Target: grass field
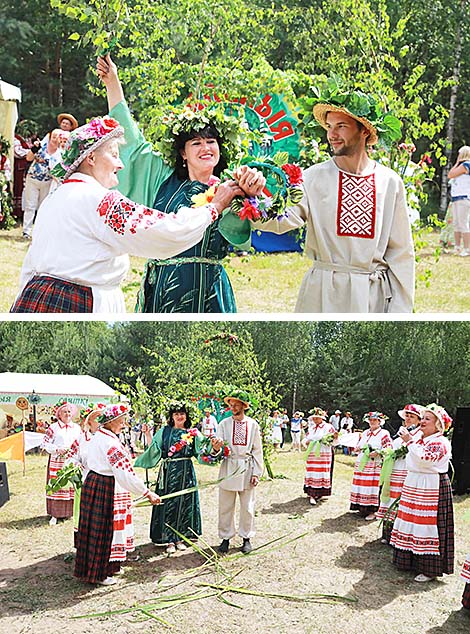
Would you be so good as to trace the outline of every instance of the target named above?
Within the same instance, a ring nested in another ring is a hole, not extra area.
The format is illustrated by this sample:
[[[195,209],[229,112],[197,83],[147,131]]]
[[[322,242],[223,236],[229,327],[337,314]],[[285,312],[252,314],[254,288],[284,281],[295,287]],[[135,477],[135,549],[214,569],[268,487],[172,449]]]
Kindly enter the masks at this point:
[[[240,257],[235,255],[227,259],[226,268],[233,285],[239,313],[293,313],[294,307],[302,278],[309,267],[309,259],[298,253],[280,253],[278,254],[259,254]],[[470,296],[468,284],[470,269],[470,258],[464,258],[444,253],[437,263],[434,259],[433,250],[439,239],[435,233],[430,239],[430,246],[419,254],[421,258],[417,268],[418,274],[430,269],[432,273],[428,287],[422,282],[418,282],[416,297],[415,313],[465,313],[470,311]],[[29,243],[22,239],[20,228],[7,231],[0,231],[0,269],[2,273],[0,280],[0,312],[8,312],[17,292],[21,265]],[[127,311],[132,312],[145,260],[141,258],[132,258],[132,267],[124,287]]]
[[[398,634],[469,634],[470,614],[461,608],[460,602],[463,586],[459,573],[469,542],[470,496],[460,496],[454,500],[456,523],[456,574],[428,584],[415,584],[412,573],[400,573],[391,564],[391,548],[381,544],[379,522],[366,522],[348,510],[353,458],[336,455],[333,496],[312,508],[302,492],[304,464],[302,455],[283,450],[274,459],[274,472],[285,477],[261,482],[257,491],[257,534],[253,541],[255,549],[250,556],[239,555],[240,539],[233,540],[230,556],[221,560],[219,572],[214,566],[199,568],[206,560],[191,549],[169,557],[150,543],[148,538],[149,508],[136,509],[135,517],[137,549],[141,559],[127,563],[116,587],[95,587],[80,583],[73,578],[72,520],[62,521],[55,527],[50,527],[45,512],[44,485],[46,458],[40,455],[28,456],[25,477],[20,463],[8,463],[11,498],[0,510],[0,631],[10,634],[64,632],[71,634],[136,634],[172,631],[184,634],[198,632],[274,634],[334,634],[345,631],[349,634],[373,634],[391,632]],[[168,608],[157,613],[169,626],[150,620],[142,621],[135,612],[79,619],[73,617],[115,610],[125,610],[149,600],[157,601],[178,594],[193,602]],[[210,487],[200,491],[204,540],[212,547],[217,546],[217,491]],[[231,592],[224,595],[229,604],[218,601],[215,596],[199,598],[193,593],[211,590],[202,584],[224,583],[224,573],[232,577],[231,586],[261,593],[262,597]],[[331,603],[306,602],[305,595],[313,593],[338,594],[355,601]],[[199,481],[206,482],[216,479],[216,470],[197,465]],[[302,595],[304,599],[296,601],[280,598],[286,595]],[[270,547],[258,548],[277,538],[281,539]]]

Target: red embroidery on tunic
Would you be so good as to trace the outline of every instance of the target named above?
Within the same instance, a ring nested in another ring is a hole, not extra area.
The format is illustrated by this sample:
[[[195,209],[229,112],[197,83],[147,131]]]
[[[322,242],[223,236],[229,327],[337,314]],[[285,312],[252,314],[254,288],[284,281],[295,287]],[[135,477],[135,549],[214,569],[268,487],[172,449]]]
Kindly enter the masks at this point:
[[[373,239],[375,235],[376,199],[375,174],[371,174],[367,176],[359,176],[347,174],[339,171],[339,183],[337,217],[337,236],[344,236]]]
[[[130,233],[136,233],[137,227],[141,226],[145,229],[151,227],[159,220],[165,217],[163,213],[133,202],[125,197],[117,191],[110,191],[104,197],[98,205],[97,210],[100,216],[105,217],[105,223],[113,229],[116,233],[123,234],[128,227]]]
[[[248,437],[248,425],[246,421],[239,421],[233,420],[232,445],[241,445],[246,446]]]

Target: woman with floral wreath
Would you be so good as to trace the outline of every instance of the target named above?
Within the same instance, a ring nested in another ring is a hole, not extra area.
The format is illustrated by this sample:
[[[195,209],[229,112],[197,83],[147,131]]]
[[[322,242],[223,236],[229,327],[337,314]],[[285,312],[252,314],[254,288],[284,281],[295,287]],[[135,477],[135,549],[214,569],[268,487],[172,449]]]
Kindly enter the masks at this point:
[[[451,427],[452,419],[443,407],[433,403],[424,407],[420,427],[422,438],[412,436],[406,428],[401,428],[399,433],[408,450],[406,461],[407,474],[403,487],[397,514],[389,543],[394,547],[393,563],[400,570],[412,570],[417,574],[415,582],[428,582],[446,574],[452,574],[454,565],[454,527],[452,493],[448,473],[451,456],[451,444],[443,433]]]
[[[380,450],[392,447],[392,441],[389,432],[381,428],[388,417],[382,413],[373,411],[364,415],[363,420],[368,423],[369,429],[362,432],[358,443],[354,451],[358,453],[355,465],[350,498],[350,510],[359,511],[359,515],[367,520],[376,520],[375,514],[379,507],[379,482],[382,462],[380,454]]]
[[[148,449],[135,461],[134,466],[150,469],[159,465],[159,469],[155,491],[159,496],[197,486],[197,480],[192,460],[195,456],[203,465],[202,456],[210,453],[213,441],[191,426],[190,414],[187,405],[181,402],[170,403],[166,426],[162,426],[152,438],[147,425],[142,425],[142,430],[146,435]],[[202,534],[202,527],[198,492],[194,491],[168,500],[161,506],[153,508],[150,529],[150,536],[153,543],[159,546],[166,546],[167,554],[173,554],[177,550],[185,550],[186,546],[174,529],[189,539],[193,539]]]
[[[337,438],[338,434],[332,424],[326,421],[327,412],[319,407],[314,407],[309,413],[312,424],[307,435],[303,441],[304,445],[309,448],[307,457],[303,491],[309,498],[310,505],[315,505],[321,498],[331,496],[334,456],[332,445]]]
[[[406,457],[407,449],[400,435],[392,440],[392,441],[394,451],[389,458],[385,458],[382,469],[380,481],[382,485],[381,490],[380,505],[376,515],[377,519],[381,519],[383,523],[381,543],[389,543],[394,521],[396,517],[396,509],[391,509],[392,504],[400,497],[404,481],[406,477]],[[422,416],[422,406],[415,404],[407,404],[404,408],[398,411],[398,414],[403,421],[402,426],[406,428],[413,437],[421,438],[420,423]],[[388,477],[384,476],[387,470],[386,463],[390,461],[390,470],[388,470]]]
[[[77,551],[73,575],[83,582],[110,585],[116,583],[115,575],[120,571],[120,565],[126,561],[127,553],[134,551],[134,536],[131,493],[145,497],[153,504],[160,504],[160,497],[149,490],[142,480],[135,473],[129,459],[127,451],[119,440],[119,435],[128,421],[128,407],[124,404],[115,404],[104,408],[97,419],[99,428],[89,442],[87,449],[87,466],[89,470],[81,491],[80,518],[77,539]]]
[[[67,456],[71,448],[81,433],[80,426],[73,422],[73,418],[78,414],[77,406],[61,399],[57,404],[54,412],[57,422],[52,423],[47,430],[41,446],[49,455],[47,470],[47,483],[56,477],[59,470],[63,468]],[[47,514],[51,516],[49,524],[52,526],[57,524],[57,520],[61,518],[66,519],[73,516],[74,494],[74,488],[70,486],[46,495],[46,502]]]
[[[195,197],[207,191],[210,186],[216,183],[222,171],[239,158],[242,128],[236,118],[225,114],[220,106],[195,110],[188,107],[175,109],[162,119],[167,131],[160,144],[161,155],[153,151],[150,143],[146,141],[131,116],[124,97],[116,66],[108,55],[98,59],[97,68],[98,74],[106,86],[110,115],[118,120],[125,130],[126,144],[123,150],[123,160],[126,166],[119,178],[119,191],[147,205],[154,206],[168,214],[175,212],[182,206],[191,206]],[[146,265],[136,307],[137,312],[167,313],[174,312],[197,313],[236,313],[235,299],[230,282],[221,262],[228,252],[231,242],[240,248],[249,241],[251,231],[248,221],[239,222],[240,232],[235,237],[219,220],[206,230],[201,242],[170,259],[150,259]],[[237,174],[238,184],[247,196],[256,196],[264,188],[265,180],[262,173],[245,166]]]

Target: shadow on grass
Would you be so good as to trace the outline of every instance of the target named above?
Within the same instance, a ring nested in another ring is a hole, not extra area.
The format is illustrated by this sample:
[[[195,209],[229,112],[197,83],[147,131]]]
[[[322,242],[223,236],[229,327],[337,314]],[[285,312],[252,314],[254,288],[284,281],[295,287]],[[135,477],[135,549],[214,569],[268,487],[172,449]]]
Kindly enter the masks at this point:
[[[470,630],[470,610],[462,608],[459,610],[451,612],[447,619],[439,626],[434,627],[426,631],[426,634],[467,634]]]
[[[392,563],[392,547],[381,544],[379,539],[359,546],[350,546],[336,559],[335,564],[344,569],[363,570],[363,577],[351,587],[351,595],[356,597],[360,600],[351,608],[359,610],[380,610],[385,606],[401,596],[419,595],[434,590],[439,581],[428,584],[420,584],[413,581],[416,573],[399,571]]]
[[[47,525],[50,519],[50,516],[44,516],[37,516],[8,521],[0,522],[0,528],[12,529],[19,530],[26,530],[30,529],[34,527],[39,527]]]
[[[310,511],[312,508],[306,496],[301,496],[285,502],[276,503],[272,503],[270,507],[264,508],[259,512],[262,514],[272,514],[276,515],[278,514],[299,515],[303,515]]]
[[[110,595],[116,592],[121,593],[125,588],[145,582],[158,582],[170,574],[183,572],[201,566],[204,562],[203,557],[189,549],[176,556],[169,557],[151,543],[138,547],[139,561],[129,561],[122,567],[123,571],[116,586],[104,587],[80,582],[73,577],[74,561],[74,552],[65,553],[24,567],[0,569],[0,601],[2,617],[33,613],[37,611],[56,611],[58,606],[72,606],[103,594]]]
[[[365,522],[355,512],[346,512],[341,515],[334,517],[321,520],[321,522],[319,526],[315,528],[314,533],[344,533],[351,534],[359,530]]]

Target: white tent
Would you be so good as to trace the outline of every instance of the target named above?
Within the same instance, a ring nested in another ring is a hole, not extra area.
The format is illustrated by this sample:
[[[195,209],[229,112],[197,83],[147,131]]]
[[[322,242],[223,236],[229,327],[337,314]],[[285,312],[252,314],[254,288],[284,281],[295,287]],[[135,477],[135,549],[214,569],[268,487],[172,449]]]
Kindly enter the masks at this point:
[[[13,148],[14,132],[18,117],[18,112],[17,103],[21,101],[21,90],[17,87],[5,82],[0,79],[0,134],[10,142],[11,147],[9,157],[13,174],[14,155]]]
[[[78,406],[86,406],[88,402],[98,400],[105,403],[110,402],[116,395],[115,391],[103,381],[88,375],[65,375],[16,373],[6,372],[0,374],[0,408],[7,409],[3,406],[14,406],[18,398],[22,397],[31,401],[30,396],[34,394],[37,398],[35,404],[46,405],[53,405],[62,397]]]

